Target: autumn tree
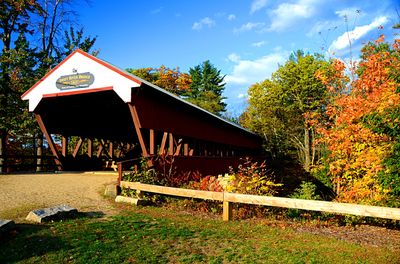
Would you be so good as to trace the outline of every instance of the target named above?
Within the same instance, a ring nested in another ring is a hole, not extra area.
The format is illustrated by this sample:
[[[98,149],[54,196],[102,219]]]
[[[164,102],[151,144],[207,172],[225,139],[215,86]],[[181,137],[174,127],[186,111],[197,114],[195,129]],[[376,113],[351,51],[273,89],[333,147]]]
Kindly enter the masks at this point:
[[[399,156],[400,124],[400,83],[399,76],[400,64],[399,43],[398,39],[392,46],[383,42],[383,36],[374,43],[369,43],[363,48],[360,62],[356,71],[358,78],[351,83],[348,92],[334,93],[332,102],[328,105],[326,113],[329,117],[329,122],[318,129],[322,136],[320,140],[326,146],[329,154],[325,160],[328,167],[328,173],[335,187],[336,193],[340,201],[364,203],[382,203],[393,197],[399,197],[400,191],[399,165],[398,160]],[[332,79],[322,79],[330,89]]]
[[[280,157],[290,154],[295,150],[298,160],[308,172],[317,159],[318,152],[314,144],[316,137],[314,128],[310,125],[309,121],[311,115],[322,112],[326,103],[326,91],[325,86],[315,75],[318,70],[323,69],[328,69],[332,66],[321,55],[315,55],[305,54],[301,51],[297,51],[290,56],[289,60],[276,71],[272,76],[271,80],[266,79],[263,83],[258,83],[249,88],[249,105],[242,119],[244,126],[260,134],[265,138],[266,146],[266,150],[274,157]]]
[[[181,73],[178,67],[174,68],[168,68],[163,65],[158,68],[142,68],[136,69],[128,68],[127,71],[138,77],[143,79],[168,91],[172,93],[177,95],[181,95],[187,92],[190,87],[191,77],[186,73]]]
[[[154,84],[158,79],[159,77],[156,70],[150,67],[146,67],[148,68],[140,68],[136,69],[132,68],[127,68],[126,71],[142,79]]]
[[[262,136],[264,140],[264,148],[271,158],[276,159],[280,159],[286,157],[291,148],[291,145],[288,139],[288,135],[286,129],[288,125],[285,122],[288,113],[278,104],[279,98],[279,94],[277,91],[277,84],[269,79],[267,79],[262,82],[254,84],[248,89],[248,106],[246,110],[240,117],[240,124]]]
[[[206,61],[201,64],[189,69],[189,74],[180,72],[178,67],[173,69],[163,66],[156,68],[143,68],[135,69],[129,68],[127,71],[168,91],[179,96],[188,101],[206,110],[215,114],[220,115],[225,112],[226,104],[222,101],[225,99],[222,95],[225,85],[223,81],[225,76],[222,76],[220,70],[216,69],[209,61]]]

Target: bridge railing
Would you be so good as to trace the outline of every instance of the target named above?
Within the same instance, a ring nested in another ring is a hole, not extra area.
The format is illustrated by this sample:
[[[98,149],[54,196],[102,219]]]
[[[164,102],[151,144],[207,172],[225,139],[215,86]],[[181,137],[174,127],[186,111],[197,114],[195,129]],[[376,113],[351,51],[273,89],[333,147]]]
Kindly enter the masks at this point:
[[[0,158],[6,161],[0,164],[1,171],[5,173],[24,171],[50,171],[55,170],[56,167],[54,161],[54,157],[50,155],[44,155],[40,157],[33,155],[5,155],[7,156],[0,155]],[[38,158],[41,161],[38,165]]]

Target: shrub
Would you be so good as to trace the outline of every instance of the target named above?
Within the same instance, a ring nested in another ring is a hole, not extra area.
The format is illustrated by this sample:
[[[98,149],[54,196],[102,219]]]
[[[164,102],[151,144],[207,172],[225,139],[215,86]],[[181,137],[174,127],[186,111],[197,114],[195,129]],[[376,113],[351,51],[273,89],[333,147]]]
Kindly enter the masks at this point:
[[[181,199],[176,202],[177,206],[182,206],[188,209],[194,210],[202,212],[213,213],[222,213],[222,206],[221,202],[217,201],[208,200],[188,199]],[[223,189],[219,182],[217,177],[209,175],[196,181],[192,181],[184,187],[191,189],[206,191],[222,192]]]
[[[199,181],[202,177],[201,173],[198,171],[189,171],[185,172],[175,173],[166,177],[163,176],[161,181],[162,185],[172,187],[184,187],[188,185],[190,183]]]
[[[223,191],[246,194],[263,195],[273,195],[282,184],[274,183],[273,174],[267,171],[265,163],[252,162],[248,157],[236,169],[230,168],[228,174],[227,172],[224,176],[220,175],[217,177],[209,175],[196,181],[192,181],[185,187],[198,190],[222,192]],[[262,216],[268,209],[264,206],[242,205],[236,205],[236,216],[240,218],[256,216]],[[189,201],[185,200],[185,207],[190,207],[199,211],[216,212],[221,211],[221,203],[209,201],[194,202],[194,200]]]
[[[136,194],[136,190],[128,188],[122,188],[121,191],[121,195],[127,197],[134,197],[138,196]]]
[[[327,188],[332,189],[334,188],[334,184],[333,186],[332,180],[329,175],[329,165],[327,162],[327,157],[324,157],[319,161],[321,164],[312,168],[310,171],[311,176],[312,176],[326,186]]]
[[[161,184],[160,175],[155,169],[154,167],[150,166],[150,161],[146,158],[142,158],[139,164],[135,164],[130,171],[122,175],[122,181],[137,182],[148,184],[159,185]],[[162,200],[160,195],[156,194],[151,194],[149,193],[144,196],[145,199],[154,203],[158,203]],[[123,196],[132,197],[136,197],[136,190],[128,188],[121,188],[121,195]]]
[[[197,181],[192,181],[192,182],[188,184],[188,188],[199,190],[208,191],[222,192],[224,190],[219,181],[217,177],[213,176],[207,176]]]
[[[315,184],[311,182],[307,182],[303,181],[300,186],[300,187],[295,190],[295,193],[290,196],[292,198],[304,199],[311,200],[320,200],[321,198],[320,196],[316,194],[316,192],[317,188]]]
[[[158,184],[160,183],[159,176],[155,169],[149,166],[149,160],[145,158],[141,158],[139,166],[135,165],[130,169],[132,169],[130,172],[126,173],[122,176],[122,180],[124,181],[137,182],[149,184]]]
[[[221,175],[218,178],[221,185],[225,191],[237,193],[257,195],[274,195],[283,184],[277,183],[275,182],[273,173],[267,170],[265,162],[259,163],[246,158],[236,169],[230,168],[229,174]],[[242,204],[235,204],[235,217],[239,219],[255,217],[262,217],[271,210],[268,207],[262,206]]]
[[[219,176],[219,181],[224,190],[230,192],[246,194],[263,195],[273,195],[278,191],[276,190],[284,184],[275,183],[273,178],[273,174],[267,171],[266,166],[264,162],[259,165],[258,162],[253,162],[248,158],[246,158],[243,163],[238,166],[237,170],[230,168],[230,173],[223,176]]]
[[[300,187],[296,189],[294,193],[289,197],[292,198],[301,199],[312,200],[319,200],[322,198],[317,194],[316,193],[317,187],[314,183],[302,181]],[[322,215],[318,212],[312,212],[304,210],[292,209],[288,209],[287,212],[287,216],[292,217],[312,217],[319,216]]]
[[[154,159],[142,158],[139,164],[132,166],[131,171],[124,174],[121,180],[127,181],[144,183],[149,184],[165,186],[172,187],[180,187],[187,184],[192,181],[197,180],[201,178],[201,174],[197,171],[193,172],[187,172],[178,174],[175,172],[174,159],[173,157],[168,157],[165,155],[159,155]]]

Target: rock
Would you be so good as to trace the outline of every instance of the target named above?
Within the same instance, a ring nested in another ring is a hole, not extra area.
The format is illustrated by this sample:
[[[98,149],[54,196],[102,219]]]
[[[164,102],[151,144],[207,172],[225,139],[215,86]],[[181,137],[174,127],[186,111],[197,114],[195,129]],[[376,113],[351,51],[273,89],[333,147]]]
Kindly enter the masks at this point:
[[[120,202],[133,204],[138,206],[143,205],[147,205],[148,203],[148,202],[142,199],[129,197],[122,196],[118,196],[115,198],[115,202]]]
[[[53,207],[41,209],[37,209],[30,212],[26,218],[26,220],[27,220],[40,223],[55,220],[60,220],[69,218],[73,217],[77,214],[78,210],[68,205],[58,205]]]
[[[104,195],[110,197],[116,197],[117,195],[117,186],[115,185],[107,185],[105,189]]]
[[[6,220],[0,219],[0,233],[4,233],[9,231],[13,229],[15,226],[15,222],[11,220]]]

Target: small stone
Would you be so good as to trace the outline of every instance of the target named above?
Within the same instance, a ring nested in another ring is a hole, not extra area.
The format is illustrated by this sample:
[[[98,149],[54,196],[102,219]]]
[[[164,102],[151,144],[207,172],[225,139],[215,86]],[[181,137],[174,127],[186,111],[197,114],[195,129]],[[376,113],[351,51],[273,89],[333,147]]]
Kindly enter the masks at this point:
[[[118,196],[115,198],[115,202],[120,202],[133,204],[138,206],[143,205],[147,205],[148,203],[148,202],[142,199],[129,197],[122,196]]]
[[[40,223],[46,222],[54,220],[60,220],[70,218],[75,216],[78,211],[74,208],[68,205],[58,205],[53,207],[41,209],[37,209],[30,212],[26,218],[26,220],[27,220]]]
[[[14,229],[15,225],[15,222],[11,220],[6,220],[0,219],[0,233],[4,233],[9,231],[13,229]]]

